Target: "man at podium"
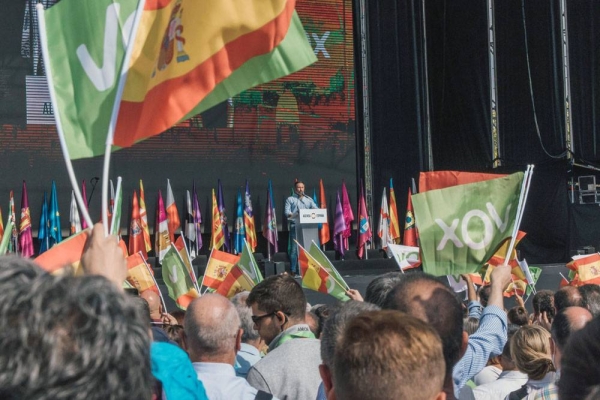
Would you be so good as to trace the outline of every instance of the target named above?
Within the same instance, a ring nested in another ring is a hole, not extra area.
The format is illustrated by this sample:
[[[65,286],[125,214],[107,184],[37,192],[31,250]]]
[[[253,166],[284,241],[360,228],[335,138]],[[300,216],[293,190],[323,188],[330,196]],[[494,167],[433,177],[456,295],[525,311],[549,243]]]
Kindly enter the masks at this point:
[[[287,218],[290,224],[289,227],[289,231],[291,244],[291,248],[289,256],[290,258],[292,276],[299,273],[298,266],[298,250],[295,241],[296,237],[295,220],[297,217],[300,209],[317,209],[318,207],[310,196],[305,195],[305,184],[301,181],[296,181],[294,186],[295,190],[294,194],[286,199],[284,211]]]

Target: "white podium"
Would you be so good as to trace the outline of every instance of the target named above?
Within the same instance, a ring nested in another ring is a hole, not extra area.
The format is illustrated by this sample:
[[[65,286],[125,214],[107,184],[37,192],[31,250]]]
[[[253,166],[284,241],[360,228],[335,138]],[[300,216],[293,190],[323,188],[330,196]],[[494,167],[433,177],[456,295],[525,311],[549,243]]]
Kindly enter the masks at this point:
[[[310,246],[312,241],[318,244],[320,243],[319,239],[318,224],[327,223],[327,209],[300,209],[295,219],[296,239],[302,247],[307,248]]]

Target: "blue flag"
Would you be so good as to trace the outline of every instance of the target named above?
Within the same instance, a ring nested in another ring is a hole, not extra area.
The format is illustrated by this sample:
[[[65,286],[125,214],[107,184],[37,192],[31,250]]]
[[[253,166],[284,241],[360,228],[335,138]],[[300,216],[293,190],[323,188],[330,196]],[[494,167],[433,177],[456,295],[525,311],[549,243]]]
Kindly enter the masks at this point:
[[[62,235],[60,219],[60,215],[57,198],[56,185],[54,180],[52,184],[50,204],[48,221],[49,231],[49,248],[56,244],[60,243],[62,240]]]
[[[47,194],[45,190],[42,205],[40,220],[39,225],[38,238],[40,242],[40,246],[39,255],[48,250],[49,246],[48,223],[49,223],[48,218],[48,213]]]
[[[244,209],[243,205],[242,196],[240,191],[238,188],[237,203],[237,211],[235,224],[234,245],[234,254],[241,254],[243,250],[244,242],[246,233],[245,231],[243,209]]]

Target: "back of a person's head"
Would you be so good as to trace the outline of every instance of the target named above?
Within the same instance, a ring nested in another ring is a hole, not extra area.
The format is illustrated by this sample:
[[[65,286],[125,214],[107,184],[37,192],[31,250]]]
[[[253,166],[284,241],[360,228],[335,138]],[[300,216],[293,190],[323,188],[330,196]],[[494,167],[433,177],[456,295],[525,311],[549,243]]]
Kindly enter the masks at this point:
[[[152,390],[152,377],[150,367],[150,340],[147,324],[143,322],[137,306],[111,282],[100,276],[73,277],[68,275],[54,276],[34,271],[38,268],[26,259],[2,258],[0,262],[0,327],[0,399],[66,399],[149,398]],[[25,272],[8,273],[23,267]]]
[[[554,303],[554,292],[550,290],[539,290],[533,297],[532,305],[535,314],[538,315],[544,312],[546,312],[549,319],[553,318],[555,312]]]
[[[393,271],[378,276],[371,281],[367,286],[364,301],[374,304],[380,307],[382,307],[389,292],[402,280],[405,275],[399,271]]]
[[[571,286],[564,286],[554,293],[554,302],[556,313],[565,308],[574,306],[581,307],[583,306],[583,300],[581,295],[577,287]]]
[[[396,311],[386,310],[359,314],[349,322],[343,332],[335,351],[334,360],[333,382],[336,398],[348,400],[369,399],[373,400],[394,399],[429,400],[436,398],[442,391],[445,373],[445,368],[441,342],[439,336],[428,324],[417,318]]]
[[[465,317],[463,320],[463,329],[469,336],[475,333],[479,327],[480,322],[479,318],[473,317]]]
[[[526,309],[520,306],[515,306],[510,309],[507,313],[508,322],[520,326],[526,325],[529,323],[528,314]]]
[[[578,288],[580,293],[582,297],[582,306],[586,308],[591,312],[594,317],[600,315],[600,286],[595,284],[586,284]]]
[[[559,390],[559,398],[562,400],[577,400],[587,398],[597,399],[597,397],[589,397],[591,392],[596,391],[600,383],[600,347],[600,318],[595,318],[582,329],[572,334],[565,347],[562,355],[561,366],[561,376],[558,384]]]
[[[479,295],[480,303],[484,308],[487,307],[487,306],[491,292],[491,285],[488,285],[480,287],[478,294]]]
[[[389,293],[383,308],[401,311],[416,317],[430,324],[436,331],[442,339],[447,374],[451,374],[454,366],[461,357],[462,338],[463,332],[462,306],[453,292],[433,276],[423,273],[409,274],[398,284]]]
[[[367,302],[362,302],[350,300],[333,310],[330,316],[325,322],[321,337],[321,357],[324,364],[331,368],[333,367],[333,360],[337,342],[346,326],[351,319],[362,313],[376,311],[380,309],[378,306]]]
[[[564,348],[570,336],[575,332],[583,328],[592,317],[588,310],[582,307],[568,307],[559,311],[552,322],[551,329],[551,335],[557,347],[562,351]]]
[[[246,305],[246,300],[250,292],[246,291],[236,294],[231,300],[232,304],[234,305],[240,319],[241,325],[242,330],[243,328],[242,342],[247,343],[259,340],[260,336],[258,332],[254,328],[254,323],[252,320],[252,313],[251,308]]]
[[[246,301],[247,305],[251,307],[255,303],[258,308],[267,313],[281,311],[291,318],[303,321],[305,316],[307,301],[301,286],[294,278],[286,274],[282,274],[269,277],[257,284],[252,290]]]
[[[528,375],[529,379],[539,380],[545,377],[547,373],[555,370],[551,359],[550,342],[550,333],[543,328],[537,325],[525,325],[518,330],[511,339],[510,344],[510,348],[512,360],[520,371]]]
[[[325,304],[319,304],[312,307],[311,308],[310,312],[314,314],[317,318],[318,325],[317,330],[315,337],[319,338],[322,333],[324,325],[326,321],[329,317],[332,311],[332,306]]]
[[[214,293],[204,295],[191,302],[186,311],[184,325],[187,347],[193,362],[200,361],[199,356],[203,359],[216,358],[227,354],[235,348],[236,336],[240,328],[241,322],[235,307],[226,297]]]

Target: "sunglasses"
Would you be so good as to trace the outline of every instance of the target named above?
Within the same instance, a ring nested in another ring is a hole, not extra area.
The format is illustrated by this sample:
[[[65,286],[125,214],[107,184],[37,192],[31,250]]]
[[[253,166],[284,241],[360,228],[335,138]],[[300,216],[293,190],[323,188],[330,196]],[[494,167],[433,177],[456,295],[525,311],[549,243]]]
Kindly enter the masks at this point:
[[[259,316],[251,316],[251,318],[254,324],[258,324],[264,318],[276,315],[277,311],[275,311],[273,312]]]

